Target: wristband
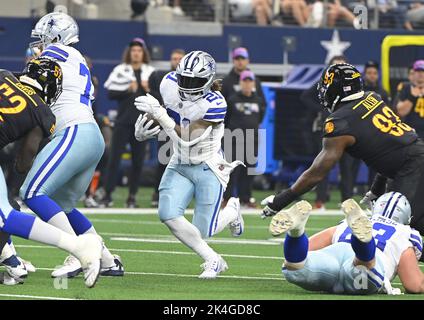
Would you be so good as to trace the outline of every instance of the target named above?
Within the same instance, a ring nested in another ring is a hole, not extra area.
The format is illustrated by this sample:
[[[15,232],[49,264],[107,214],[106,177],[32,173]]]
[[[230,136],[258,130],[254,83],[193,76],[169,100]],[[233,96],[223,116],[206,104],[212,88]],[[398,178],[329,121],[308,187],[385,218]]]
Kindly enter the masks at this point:
[[[289,188],[276,195],[273,201],[273,202],[268,205],[272,210],[279,211],[288,205],[295,200],[299,196],[295,193]]]

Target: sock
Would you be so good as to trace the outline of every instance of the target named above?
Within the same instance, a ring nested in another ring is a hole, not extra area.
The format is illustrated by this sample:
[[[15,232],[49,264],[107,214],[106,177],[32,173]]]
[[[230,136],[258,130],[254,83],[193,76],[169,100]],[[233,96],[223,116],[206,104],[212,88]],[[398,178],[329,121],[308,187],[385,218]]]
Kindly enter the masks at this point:
[[[62,231],[59,229],[33,216],[14,210],[12,210],[4,221],[4,225],[1,231],[14,235],[46,244],[58,247],[71,253],[75,251],[77,241],[77,237]]]
[[[351,243],[352,248],[355,253],[356,257],[360,260],[366,262],[370,261],[375,258],[376,247],[375,243],[374,238],[369,242],[367,243],[361,242],[357,237],[352,234]]]
[[[76,234],[79,235],[86,233],[89,229],[93,227],[92,224],[81,212],[74,208],[72,211],[67,214],[67,218]],[[95,230],[94,233],[96,233]]]
[[[9,237],[9,239],[8,244],[10,248],[14,255],[17,255],[17,253],[13,243],[11,239],[11,237]]]
[[[218,213],[218,218],[217,223],[212,235],[213,235],[217,234],[223,230],[226,226],[237,218],[238,214],[237,210],[233,207],[228,205]]]
[[[98,187],[100,180],[100,171],[95,171],[95,172],[93,176],[92,180],[90,184],[89,191],[90,195],[94,195]]]
[[[101,267],[103,268],[107,268],[111,267],[115,265],[115,258],[113,255],[105,245],[103,245],[101,261]],[[91,226],[91,228],[85,231],[84,234],[93,234],[98,235],[98,234],[93,226]]]
[[[199,230],[192,224],[188,220],[183,217],[179,217],[171,220],[164,221],[164,223],[170,230],[175,236],[178,239],[184,244],[190,248],[206,261],[213,259],[218,255],[202,238]]]
[[[304,233],[299,237],[294,237],[287,234],[284,243],[284,252],[285,260],[290,263],[299,263],[305,261],[308,253],[308,248],[309,242],[307,237]]]
[[[66,215],[57,203],[44,194],[40,196],[36,196],[25,200],[25,202],[30,209],[34,212],[44,221],[70,234],[76,235]]]

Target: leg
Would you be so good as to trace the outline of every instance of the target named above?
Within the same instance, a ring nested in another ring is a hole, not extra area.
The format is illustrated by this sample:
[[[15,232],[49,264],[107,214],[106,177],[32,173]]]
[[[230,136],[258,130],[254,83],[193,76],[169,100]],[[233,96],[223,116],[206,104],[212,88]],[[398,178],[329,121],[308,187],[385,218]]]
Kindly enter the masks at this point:
[[[77,237],[62,231],[61,230],[34,217],[15,210],[7,203],[7,190],[2,171],[0,170],[0,200],[1,231],[3,232],[57,247],[69,252],[74,255],[80,260],[85,272],[85,282],[88,287],[93,287],[97,280],[100,269],[101,243],[97,237],[91,236],[87,236]]]
[[[199,230],[184,218],[184,212],[192,199],[194,194],[194,184],[187,178],[177,171],[175,167],[168,166],[162,178],[159,189],[159,206],[158,211],[160,219],[180,241],[198,254],[202,259],[207,260],[216,255],[216,254],[201,237]]]
[[[271,16],[271,10],[267,1],[268,0],[253,0],[253,8],[256,18],[257,24],[259,25],[263,25],[263,26],[268,24],[270,16]]]
[[[147,146],[146,142],[138,142],[133,135],[130,140],[132,156],[132,166],[131,175],[129,183],[129,195],[127,205],[129,205],[131,201],[135,203],[135,198],[137,191],[139,187],[141,173],[145,156],[146,150],[146,146]],[[130,129],[133,130],[133,128]]]
[[[109,159],[107,167],[107,173],[105,179],[105,183],[106,199],[111,201],[111,194],[115,188],[122,154],[125,149],[125,145],[129,138],[128,134],[129,130],[121,126],[117,125],[114,129],[112,136],[112,140],[111,145]]]

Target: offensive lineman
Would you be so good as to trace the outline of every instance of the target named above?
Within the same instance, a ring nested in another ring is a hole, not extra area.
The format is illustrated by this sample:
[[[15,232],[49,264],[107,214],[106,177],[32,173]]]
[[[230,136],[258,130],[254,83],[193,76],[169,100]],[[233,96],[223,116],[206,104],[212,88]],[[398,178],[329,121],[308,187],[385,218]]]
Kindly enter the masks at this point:
[[[89,69],[85,60],[79,51],[71,46],[79,41],[79,29],[74,19],[66,14],[57,12],[53,12],[42,17],[37,23],[32,31],[31,36],[41,39],[32,43],[30,47],[42,47],[42,52],[40,56],[56,61],[63,71],[63,91],[51,108],[56,118],[56,128],[51,140],[41,151],[37,156],[30,170],[20,191],[20,195],[28,207],[33,211],[43,220],[72,235],[89,234],[97,234],[92,223],[74,207],[87,188],[104,151],[104,141],[99,128],[94,118],[91,103],[93,88]],[[101,275],[122,276],[124,272],[120,258],[111,254],[107,248],[103,246]],[[52,277],[73,277],[81,273],[81,266],[77,258],[68,255],[63,266],[52,273]]]
[[[61,92],[62,74],[60,66],[56,63],[48,59],[38,59],[30,62],[18,80],[10,71],[0,70],[0,149],[9,143],[24,137],[23,147],[18,154],[16,166],[18,172],[22,172],[31,162],[43,137],[49,137],[55,128],[55,117],[47,105],[53,104]],[[99,275],[102,244],[99,237],[91,234],[76,236],[67,233],[30,215],[25,214],[12,208],[8,201],[7,189],[3,174],[0,168],[0,249],[4,246],[10,234],[58,247],[67,251],[78,258],[83,267],[85,284],[89,287],[93,287]],[[14,278],[18,283],[24,280]]]
[[[244,225],[240,210],[239,199],[231,198],[225,208],[220,211],[223,192],[228,182],[230,171],[241,162],[229,163],[225,161],[221,147],[221,141],[224,131],[224,120],[226,112],[226,102],[220,92],[211,89],[216,71],[216,62],[207,52],[193,51],[183,57],[176,70],[167,74],[163,79],[160,86],[160,93],[163,99],[165,108],[161,106],[158,100],[150,95],[137,97],[134,104],[138,109],[153,116],[173,142],[174,153],[164,173],[159,188],[159,218],[179,240],[194,251],[204,260],[203,271],[199,278],[208,279],[215,278],[229,267],[224,259],[211,248],[203,239],[215,235],[229,225],[232,235],[237,237],[242,234]],[[149,129],[152,123],[145,115],[140,117],[136,124],[136,139],[141,140],[145,138],[150,129],[153,135],[160,129],[156,128]],[[193,197],[196,199],[195,209],[192,224],[184,216],[184,212]]]
[[[283,267],[283,273],[287,281],[310,291],[323,291],[331,293],[364,295],[377,293],[400,294],[400,290],[392,288],[391,281],[398,275],[407,293],[424,293],[424,275],[419,268],[418,261],[421,255],[423,243],[420,233],[408,226],[411,216],[411,209],[408,201],[405,196],[395,192],[389,192],[378,198],[374,206],[370,220],[366,214],[352,198],[342,203],[342,208],[347,218],[337,226],[325,230],[308,239],[304,231],[312,207],[305,201],[298,202],[288,210],[284,210],[273,217],[269,230],[275,235],[288,231],[284,244],[285,261]]]

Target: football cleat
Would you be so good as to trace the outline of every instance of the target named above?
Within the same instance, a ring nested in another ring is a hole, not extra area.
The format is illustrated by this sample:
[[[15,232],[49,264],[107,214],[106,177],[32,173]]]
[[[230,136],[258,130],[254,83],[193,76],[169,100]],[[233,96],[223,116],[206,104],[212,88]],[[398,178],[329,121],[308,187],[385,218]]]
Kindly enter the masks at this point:
[[[120,256],[116,255],[114,255],[114,265],[113,265],[109,267],[104,267],[102,266],[100,273],[101,276],[123,276],[124,274],[124,267],[121,259]]]
[[[237,237],[238,237],[243,233],[244,229],[244,221],[241,213],[240,206],[240,202],[238,198],[231,197],[228,201],[226,207],[231,208],[231,209],[236,211],[237,215],[236,219],[232,221],[229,225],[229,226],[232,236]]]
[[[99,236],[91,234],[87,234],[78,236],[77,248],[74,253],[79,260],[84,274],[84,278],[85,284],[88,288],[94,287],[97,281],[100,274],[101,264],[101,259],[102,251],[103,247],[101,239]]]
[[[225,272],[228,268],[228,266],[225,260],[219,255],[215,258],[215,259],[207,261],[201,265],[204,271],[199,275],[200,280],[201,279],[215,279],[221,272]]]
[[[34,265],[29,261],[25,260],[18,256],[17,255],[18,260],[22,263],[28,272],[32,273],[36,272],[36,269]]]
[[[365,212],[364,212],[356,201],[352,199],[348,199],[342,203],[342,209],[346,217],[347,224],[352,229],[352,234],[356,236],[360,241],[366,243],[371,241],[372,237],[372,223]]]
[[[0,283],[6,285],[10,286],[24,283],[20,281],[18,281],[12,277],[6,272],[2,272],[1,274],[0,272]]]
[[[0,264],[4,266],[6,269],[7,274],[18,282],[24,282],[24,279],[27,277],[28,273],[23,263],[20,262],[16,255],[13,255],[8,258],[2,261]]]
[[[80,261],[75,257],[71,255],[70,255],[66,257],[62,266],[54,270],[51,275],[54,278],[71,278],[75,277],[81,273],[83,271],[81,265]]]
[[[99,205],[96,200],[91,196],[89,196],[84,199],[84,204],[85,208],[98,208],[99,206]]]
[[[291,207],[289,209],[278,212],[272,219],[269,228],[270,233],[274,236],[278,236],[286,232],[293,230],[304,230],[307,221],[312,207],[307,201],[303,200],[296,203]]]

